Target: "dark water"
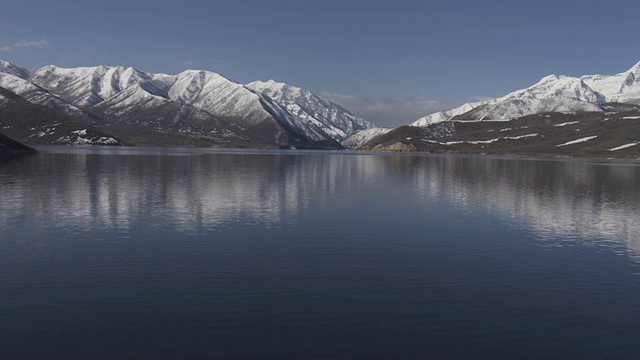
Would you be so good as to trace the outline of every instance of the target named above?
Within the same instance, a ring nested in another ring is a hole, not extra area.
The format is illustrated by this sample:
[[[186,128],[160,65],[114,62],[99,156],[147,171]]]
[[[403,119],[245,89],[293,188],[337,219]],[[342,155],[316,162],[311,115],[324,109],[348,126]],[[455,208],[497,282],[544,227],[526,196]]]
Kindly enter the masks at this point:
[[[192,150],[50,148],[36,156],[0,165],[0,359],[589,359],[631,359],[640,356],[640,168],[639,164],[584,160],[548,160],[447,156],[403,156],[314,152],[207,152]]]

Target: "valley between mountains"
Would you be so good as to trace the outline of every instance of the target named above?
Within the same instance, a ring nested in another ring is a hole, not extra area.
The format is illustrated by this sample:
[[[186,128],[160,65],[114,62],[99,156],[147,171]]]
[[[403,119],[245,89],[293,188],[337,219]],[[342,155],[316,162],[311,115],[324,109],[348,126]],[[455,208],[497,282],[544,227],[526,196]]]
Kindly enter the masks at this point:
[[[640,63],[620,74],[574,77],[550,75],[531,86],[496,99],[466,104],[449,111],[426,115],[411,124],[393,129],[383,128],[353,114],[343,107],[307,90],[271,80],[241,84],[214,72],[199,70],[188,70],[176,75],[152,74],[129,67],[100,66],[76,68],[50,66],[31,70],[0,60],[0,133],[27,145],[176,146],[276,149],[353,149],[373,151],[483,153],[490,154],[520,154],[550,156],[592,156],[640,158]]]

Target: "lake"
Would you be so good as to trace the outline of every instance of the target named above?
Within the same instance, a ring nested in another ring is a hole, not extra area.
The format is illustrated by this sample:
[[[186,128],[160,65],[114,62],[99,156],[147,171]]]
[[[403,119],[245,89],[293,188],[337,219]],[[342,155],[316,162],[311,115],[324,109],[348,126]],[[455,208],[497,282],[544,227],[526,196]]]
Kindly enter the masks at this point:
[[[640,352],[640,162],[587,159],[549,159],[447,155],[409,155],[300,151],[224,151],[189,149],[46,147],[37,155],[0,164],[0,359],[590,359],[635,359]]]

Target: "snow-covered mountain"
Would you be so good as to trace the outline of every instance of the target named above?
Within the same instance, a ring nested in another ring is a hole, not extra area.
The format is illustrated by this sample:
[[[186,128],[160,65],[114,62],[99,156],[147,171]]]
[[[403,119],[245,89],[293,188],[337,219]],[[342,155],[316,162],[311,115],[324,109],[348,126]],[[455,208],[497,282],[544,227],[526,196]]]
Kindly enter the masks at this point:
[[[30,74],[27,70],[5,61],[0,61],[0,87],[5,89],[13,93],[34,104],[42,105],[61,112],[67,115],[73,116],[77,118],[87,119],[91,116],[79,108],[56,95],[39,86],[28,80]]]
[[[627,71],[612,76],[602,75],[589,75],[580,77],[586,85],[603,95],[609,102],[626,102],[637,101],[640,97],[640,62]]]
[[[3,73],[10,74],[18,77],[25,78],[29,76],[28,72],[29,71],[25,69],[17,66],[9,62],[2,60],[0,60],[0,72]]]
[[[552,75],[545,77],[535,84],[525,89],[515,91],[497,99],[465,104],[457,108],[448,111],[431,114],[415,121],[411,126],[426,126],[455,118],[468,120],[497,119],[512,119],[534,114],[549,112],[557,112],[573,114],[581,112],[595,112],[604,111],[601,105],[608,102],[632,102],[640,99],[640,62],[627,71],[614,75],[587,75],[580,77],[560,76]]]
[[[640,139],[640,63],[626,72],[611,76],[595,75],[576,77],[549,75],[526,89],[518,90],[499,98],[475,103],[469,103],[446,112],[435,113],[420,119],[409,126],[400,127],[380,136],[373,137],[361,145],[358,149],[380,151],[434,152],[448,152],[494,154],[513,154],[559,156],[590,156],[638,158]],[[448,125],[447,131],[433,132],[443,125]]]
[[[0,87],[0,130],[10,137],[25,144],[36,145],[71,145],[76,144],[89,145],[122,145],[121,141],[109,134],[89,125],[85,121],[81,121],[60,111],[54,110],[48,107],[30,102],[10,91]]]
[[[28,78],[32,82],[41,86],[51,92],[59,95],[67,101],[80,107],[85,108],[95,105],[143,81],[153,79],[152,75],[143,73],[133,68],[97,66],[98,67],[61,68],[51,65],[32,71]]]
[[[0,86],[36,104],[43,105],[87,121],[92,125],[116,132],[119,136],[133,140],[137,133],[163,133],[166,141],[173,134],[189,138],[209,141],[212,145],[270,147],[319,147],[340,148],[341,146],[317,124],[294,114],[285,106],[260,92],[213,72],[194,70],[188,70],[176,75],[146,73],[131,67],[115,67],[103,66],[72,68],[61,68],[52,65],[30,71],[6,62],[0,62]],[[178,144],[189,144],[187,139]],[[87,120],[86,114],[94,117]]]
[[[266,82],[258,81],[247,84],[247,87],[258,91],[281,104],[290,112],[296,116],[318,127],[328,134],[337,141],[341,141],[358,132],[364,130],[376,128],[375,125],[361,118],[355,116],[346,109],[334,103],[307,90],[284,83],[277,82],[272,79]]]
[[[219,74],[207,71],[189,70],[174,76],[159,74],[144,73],[132,68],[99,66],[91,68],[63,69],[50,66],[36,70],[29,79],[72,102],[84,107],[91,106],[98,106],[104,102],[109,103],[110,110],[119,109],[125,111],[136,107],[154,107],[165,105],[167,100],[194,107],[204,111],[220,119],[226,119],[242,130],[268,122],[283,127],[282,132],[292,131],[312,142],[326,141],[328,136],[313,126],[308,126],[281,107],[263,96]]]

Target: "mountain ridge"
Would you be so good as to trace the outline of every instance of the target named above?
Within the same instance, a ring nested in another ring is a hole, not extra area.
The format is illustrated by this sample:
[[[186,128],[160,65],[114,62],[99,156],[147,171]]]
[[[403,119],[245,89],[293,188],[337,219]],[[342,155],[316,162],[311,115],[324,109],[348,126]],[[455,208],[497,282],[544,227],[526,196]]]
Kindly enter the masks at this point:
[[[367,120],[357,117],[343,107],[308,90],[297,87],[289,84],[269,80],[265,82],[261,81],[256,81],[246,84],[247,87],[256,90],[282,104],[293,114],[317,126],[338,141],[342,141],[359,131],[375,128],[378,127]]]
[[[117,135],[134,144],[138,141],[135,132],[151,133],[155,131],[166,134],[169,140],[171,133],[184,138],[179,144],[189,143],[188,138],[209,139],[210,146],[332,148],[339,149],[343,148],[336,139],[324,132],[322,125],[306,121],[291,113],[286,107],[257,91],[217,73],[203,70],[187,70],[175,75],[145,73],[132,67],[111,67],[102,65],[90,67],[63,68],[52,65],[32,70],[24,69],[3,60],[0,64],[0,86],[34,103],[64,112],[93,126],[103,127],[107,130],[116,122],[120,124],[115,130]],[[206,126],[208,131],[200,132],[192,120],[201,124],[211,122],[216,127]],[[195,119],[177,119],[178,114],[191,114]],[[191,123],[186,127],[176,128],[175,124],[182,121]],[[171,108],[168,115],[153,109]],[[129,124],[131,128],[129,134],[124,124]],[[224,133],[224,136],[213,136],[214,133]],[[207,144],[198,141],[199,147]]]
[[[640,148],[640,107],[633,102],[640,102],[640,62],[627,71],[614,75],[585,75],[580,77],[549,75],[530,86],[495,99],[466,104],[448,111],[429,115],[411,125],[394,129],[382,128],[356,116],[343,107],[305,89],[272,80],[241,84],[215,72],[204,70],[186,70],[174,75],[147,73],[132,67],[99,65],[90,67],[62,68],[51,65],[37,69],[27,70],[5,61],[0,61],[0,128],[14,138],[29,144],[77,144],[259,148],[355,149],[381,151],[440,152],[601,156],[634,157]]]
[[[574,113],[591,111],[605,112],[599,105],[610,102],[626,102],[640,99],[640,61],[628,70],[614,75],[584,75],[580,77],[575,77],[563,75],[547,75],[534,84],[524,89],[516,90],[498,98],[472,103],[467,103],[447,111],[430,114],[419,119],[409,125],[414,126],[427,126],[443,121],[452,120],[513,119],[524,116],[548,112]]]

